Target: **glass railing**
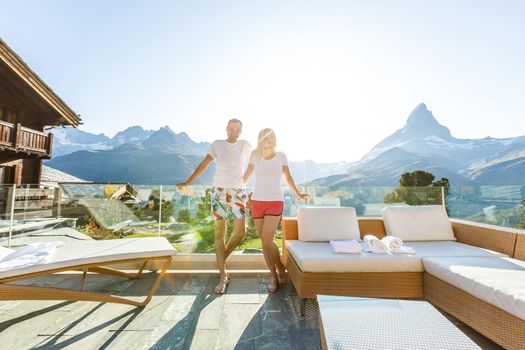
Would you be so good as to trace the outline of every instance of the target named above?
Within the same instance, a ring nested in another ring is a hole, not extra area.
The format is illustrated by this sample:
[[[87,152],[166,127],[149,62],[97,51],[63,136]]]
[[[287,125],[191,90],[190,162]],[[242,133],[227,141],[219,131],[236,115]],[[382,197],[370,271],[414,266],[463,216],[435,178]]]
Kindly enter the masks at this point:
[[[62,240],[72,242],[84,239],[112,239],[155,236],[166,237],[181,254],[214,253],[214,219],[211,213],[211,186],[190,186],[182,192],[175,189],[175,185],[135,185],[123,183],[90,184],[82,183],[65,183],[54,187],[46,187],[39,185],[27,185],[19,186],[5,185],[0,187],[0,245],[16,247],[36,241]],[[432,204],[445,205],[450,217],[510,227],[525,228],[525,208],[523,204],[525,186],[426,187],[370,186],[299,186],[300,191],[311,195],[307,202],[298,200],[284,187],[285,203],[284,216],[295,216],[300,206],[354,207],[359,216],[381,216],[383,207],[394,205],[427,205]],[[261,243],[248,209],[246,224],[246,235],[236,251],[246,253],[261,253]],[[228,217],[228,234],[232,234],[233,218]],[[281,244],[279,227],[276,242]]]
[[[446,199],[449,216],[455,218],[507,227],[525,229],[525,186],[452,186]]]

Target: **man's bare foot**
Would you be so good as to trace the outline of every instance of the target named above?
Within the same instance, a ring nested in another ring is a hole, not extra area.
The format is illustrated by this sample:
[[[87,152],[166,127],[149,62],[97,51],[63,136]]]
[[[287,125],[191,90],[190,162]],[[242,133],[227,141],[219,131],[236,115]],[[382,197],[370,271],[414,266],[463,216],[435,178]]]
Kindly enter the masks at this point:
[[[268,284],[267,289],[269,292],[273,293],[277,291],[278,287],[278,279],[276,275],[272,275],[271,282]]]
[[[221,274],[220,279],[220,280],[218,284],[214,289],[215,293],[220,294],[224,294],[226,291],[227,286],[229,282],[229,279],[227,275],[223,276]]]
[[[279,284],[287,284],[287,273],[285,269],[277,269],[277,276]]]

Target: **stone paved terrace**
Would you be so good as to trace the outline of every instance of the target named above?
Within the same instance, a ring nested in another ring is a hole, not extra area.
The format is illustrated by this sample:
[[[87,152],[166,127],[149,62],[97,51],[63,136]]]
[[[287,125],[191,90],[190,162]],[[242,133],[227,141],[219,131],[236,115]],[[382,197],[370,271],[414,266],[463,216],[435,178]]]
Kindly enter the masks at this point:
[[[226,295],[220,296],[214,295],[213,288],[218,281],[217,274],[201,273],[169,273],[162,283],[153,300],[144,308],[135,308],[131,306],[90,302],[36,301],[0,301],[0,349],[195,349],[320,349],[318,310],[316,302],[308,301],[305,319],[300,316],[300,301],[291,285],[283,286],[276,294],[270,294],[265,290],[269,275],[262,273],[234,273]],[[109,291],[116,294],[141,297],[145,294],[155,274],[150,272],[138,280],[132,281],[105,275],[90,275],[88,279],[88,290]],[[72,288],[80,285],[81,274],[61,274],[52,276],[36,278],[26,283]],[[500,349],[495,344],[455,320],[450,319],[465,333],[485,349]]]

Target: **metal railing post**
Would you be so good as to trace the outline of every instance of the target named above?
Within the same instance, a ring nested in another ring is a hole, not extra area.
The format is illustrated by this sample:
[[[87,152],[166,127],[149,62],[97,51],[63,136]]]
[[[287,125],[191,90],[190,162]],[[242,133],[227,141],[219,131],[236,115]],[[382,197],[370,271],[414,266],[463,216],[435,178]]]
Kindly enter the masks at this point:
[[[162,189],[162,185],[160,185],[160,191],[159,189],[160,194],[159,205],[159,216],[158,221],[159,219],[158,228],[158,235],[160,238],[161,228],[161,224],[162,206],[162,195],[163,197]]]
[[[26,221],[26,219],[27,207],[28,203],[27,203],[29,195],[29,184],[26,184],[25,194],[24,203],[24,208],[23,223],[27,222]]]
[[[15,203],[16,195],[16,186],[14,183],[11,191],[10,206],[10,223],[8,241],[8,248],[12,247],[11,246],[11,240],[13,228],[14,216]]]

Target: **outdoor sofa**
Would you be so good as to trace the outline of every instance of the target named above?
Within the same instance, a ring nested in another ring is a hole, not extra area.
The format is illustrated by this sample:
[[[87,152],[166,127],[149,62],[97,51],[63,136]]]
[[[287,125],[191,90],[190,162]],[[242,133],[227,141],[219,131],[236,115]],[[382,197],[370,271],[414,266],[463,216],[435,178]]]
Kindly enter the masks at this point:
[[[0,272],[0,300],[54,300],[107,302],[134,305],[138,307],[145,306],[151,299],[158,287],[176,251],[165,238],[157,237],[105,240],[91,240],[59,246],[47,262],[18,269],[13,269]],[[139,278],[150,261],[154,265],[152,269],[159,267],[160,271],[144,300],[139,301],[118,296],[86,291],[88,273],[108,274],[133,279]],[[12,283],[30,278],[44,276],[66,271],[83,271],[82,279],[78,289],[65,289]],[[129,273],[108,267],[110,266],[130,263],[140,263],[140,267],[137,273]],[[5,254],[9,248],[0,247]]]
[[[297,218],[284,218],[282,224],[283,246],[283,259],[292,282],[300,298],[315,298],[317,294],[387,298],[426,299],[507,349],[525,349],[525,231],[450,219],[442,206],[421,206],[417,207],[385,207],[383,218],[356,218],[355,208],[300,208]],[[375,254],[363,252],[359,254],[335,254],[328,241],[363,237],[371,233],[380,239],[388,234],[402,238],[406,245],[415,248],[416,254]]]

